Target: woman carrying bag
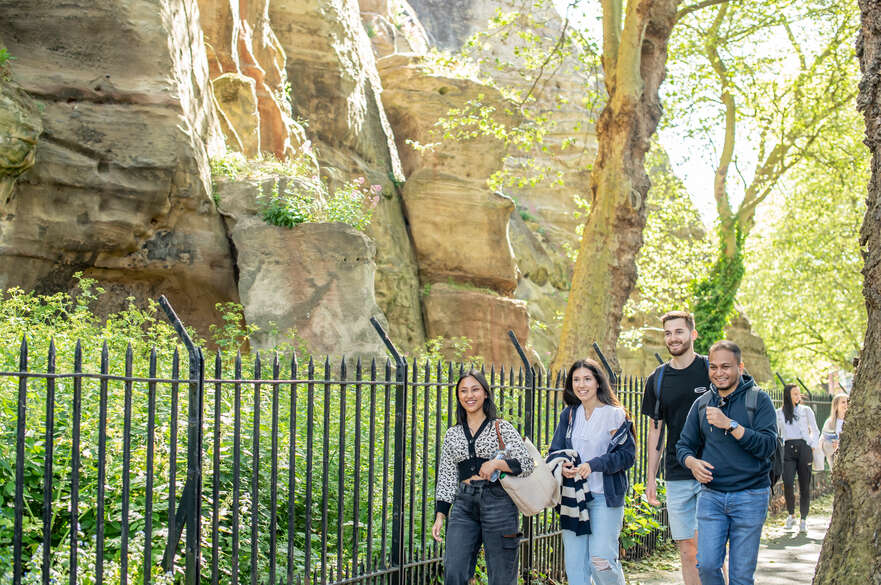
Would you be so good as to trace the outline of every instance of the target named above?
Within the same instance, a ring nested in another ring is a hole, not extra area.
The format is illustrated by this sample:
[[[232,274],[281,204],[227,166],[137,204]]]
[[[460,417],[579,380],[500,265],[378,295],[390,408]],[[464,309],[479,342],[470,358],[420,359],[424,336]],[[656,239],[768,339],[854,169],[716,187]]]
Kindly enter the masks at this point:
[[[551,443],[549,461],[562,455],[571,457],[561,464],[563,479],[585,480],[584,497],[589,515],[589,528],[585,530],[563,528],[564,560],[569,585],[590,585],[592,578],[594,585],[625,585],[625,580],[618,556],[619,536],[623,522],[625,495],[629,487],[626,472],[634,463],[636,450],[633,425],[628,415],[617,399],[603,370],[596,361],[584,359],[575,362],[568,370],[563,397],[567,407],[562,412]]]
[[[444,562],[444,584],[449,585],[466,585],[472,576],[479,549],[483,544],[489,585],[516,585],[520,534],[518,509],[499,481],[500,473],[524,477],[531,473],[535,464],[516,429],[508,422],[497,418],[497,412],[488,383],[481,371],[471,370],[459,378],[456,384],[456,425],[448,429],[444,438],[438,470],[436,490],[436,519],[432,528],[432,536],[440,543],[444,520],[448,516]],[[505,451],[499,450],[500,443],[505,445]]]

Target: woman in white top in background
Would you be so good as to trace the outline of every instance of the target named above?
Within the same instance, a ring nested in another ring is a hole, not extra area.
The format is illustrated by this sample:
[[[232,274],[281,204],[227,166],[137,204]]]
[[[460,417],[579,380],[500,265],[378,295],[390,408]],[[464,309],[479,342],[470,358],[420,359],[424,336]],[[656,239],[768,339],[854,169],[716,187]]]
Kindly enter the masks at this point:
[[[848,407],[848,395],[845,393],[839,393],[833,398],[830,415],[824,424],[820,441],[821,448],[831,469],[839,444],[845,414]]]
[[[813,457],[812,451],[819,445],[820,434],[813,411],[810,407],[801,404],[801,395],[797,386],[793,384],[784,385],[783,406],[777,410],[778,431],[784,440],[783,480],[785,501],[789,514],[784,527],[789,530],[794,524],[794,480],[797,472],[799,485],[800,532],[806,532],[806,520],[810,505],[811,476]]]

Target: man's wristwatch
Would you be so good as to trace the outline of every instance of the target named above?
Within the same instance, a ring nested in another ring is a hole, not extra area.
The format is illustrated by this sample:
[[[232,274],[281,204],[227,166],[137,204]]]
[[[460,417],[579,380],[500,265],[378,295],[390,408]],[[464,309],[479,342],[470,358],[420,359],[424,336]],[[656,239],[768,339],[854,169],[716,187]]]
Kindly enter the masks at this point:
[[[734,431],[736,429],[740,426],[738,422],[733,420],[730,420],[729,425],[727,430],[730,432]]]

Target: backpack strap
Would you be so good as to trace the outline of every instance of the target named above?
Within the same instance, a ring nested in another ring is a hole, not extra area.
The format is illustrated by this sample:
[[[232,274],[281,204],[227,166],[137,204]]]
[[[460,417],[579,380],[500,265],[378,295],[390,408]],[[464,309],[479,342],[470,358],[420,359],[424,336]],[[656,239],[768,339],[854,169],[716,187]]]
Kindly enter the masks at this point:
[[[746,399],[746,406],[748,414],[748,418],[749,422],[747,426],[753,429],[753,425],[756,409],[757,411],[757,403],[760,390],[751,387],[747,392]]]
[[[661,394],[662,382],[666,363],[658,365],[653,373],[654,388],[655,398],[653,423],[655,428],[659,428],[659,435],[656,447],[656,451],[662,451],[665,439],[664,432],[664,421],[660,420],[660,412]]]
[[[698,409],[699,423],[699,427],[703,434],[703,424],[706,419],[706,410],[712,396],[712,391],[708,390],[708,391],[701,395],[696,401]]]

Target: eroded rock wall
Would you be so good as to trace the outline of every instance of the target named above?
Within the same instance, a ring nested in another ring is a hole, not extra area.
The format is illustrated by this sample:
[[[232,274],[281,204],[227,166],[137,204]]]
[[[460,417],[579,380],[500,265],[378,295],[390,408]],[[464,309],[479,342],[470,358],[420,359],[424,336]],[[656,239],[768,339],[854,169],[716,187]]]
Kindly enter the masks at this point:
[[[67,289],[76,270],[99,280],[111,291],[107,311],[131,294],[141,299],[165,293],[192,322],[204,324],[217,319],[212,301],[236,299],[233,263],[224,228],[212,204],[208,157],[222,148],[222,138],[214,108],[195,0],[106,0],[59,3],[48,0],[28,2],[5,0],[0,1],[0,37],[14,58],[9,65],[11,78],[38,108],[42,132],[37,142],[34,166],[20,177],[0,212],[0,286],[44,290]]]
[[[376,243],[376,294],[378,303],[388,318],[392,339],[403,347],[417,347],[424,341],[417,267],[405,221],[398,186],[404,182],[393,131],[387,120],[381,97],[382,88],[369,39],[360,19],[360,10],[356,0],[275,0],[270,7],[270,15],[280,42],[287,56],[287,71],[295,114],[308,120],[308,131],[315,144],[318,160],[334,185],[360,175],[384,188],[368,234]]]

